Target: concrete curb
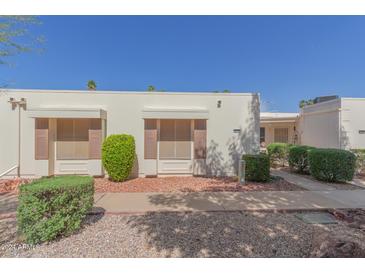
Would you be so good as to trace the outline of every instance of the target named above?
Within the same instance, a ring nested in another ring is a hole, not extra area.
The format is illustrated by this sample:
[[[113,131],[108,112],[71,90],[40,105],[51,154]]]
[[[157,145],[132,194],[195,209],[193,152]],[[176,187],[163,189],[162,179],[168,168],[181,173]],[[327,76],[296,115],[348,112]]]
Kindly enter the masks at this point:
[[[345,210],[353,210],[353,208],[315,208],[311,209],[305,208],[300,208],[296,209],[256,209],[234,210],[178,210],[169,210],[147,211],[99,211],[89,212],[88,215],[97,215],[101,214],[106,215],[143,215],[151,213],[208,213],[239,212],[243,213],[248,212],[252,212],[275,213],[283,213],[283,214],[287,213],[310,212],[331,212],[338,209]]]

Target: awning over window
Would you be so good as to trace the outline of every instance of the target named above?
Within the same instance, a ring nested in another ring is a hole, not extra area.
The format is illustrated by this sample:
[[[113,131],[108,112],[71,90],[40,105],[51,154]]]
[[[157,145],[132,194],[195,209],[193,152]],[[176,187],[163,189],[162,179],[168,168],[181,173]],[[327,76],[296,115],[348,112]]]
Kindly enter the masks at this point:
[[[104,110],[100,108],[59,108],[43,107],[45,108],[29,109],[27,110],[28,116],[34,118],[93,118],[106,119],[107,117],[107,112]]]
[[[207,109],[201,108],[175,108],[153,107],[145,107],[142,112],[142,114],[143,118],[150,119],[208,119],[209,117],[209,112]]]

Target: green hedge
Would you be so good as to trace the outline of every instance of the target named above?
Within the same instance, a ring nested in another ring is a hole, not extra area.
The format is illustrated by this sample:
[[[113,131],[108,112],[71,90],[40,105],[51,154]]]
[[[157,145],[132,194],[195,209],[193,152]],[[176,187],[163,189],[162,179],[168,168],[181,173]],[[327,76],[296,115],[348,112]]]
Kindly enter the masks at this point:
[[[263,154],[253,155],[249,154],[247,155],[243,155],[243,161],[244,159],[246,163],[245,172],[245,178],[246,180],[251,181],[266,182],[270,180],[270,162],[269,158],[267,154]]]
[[[131,172],[134,163],[135,157],[135,144],[134,137],[130,135],[124,134],[115,134],[107,137],[104,141],[102,147],[102,161],[103,165],[107,172],[110,178],[114,181],[125,181],[129,176]]]
[[[355,154],[349,151],[337,149],[313,149],[308,151],[309,166],[310,174],[314,177],[319,180],[331,182],[344,182],[352,180],[355,170],[356,158]]]
[[[93,178],[88,176],[62,176],[51,178],[39,179],[30,184],[20,185],[19,204],[17,211],[18,231],[23,235],[26,241],[31,244],[35,244],[51,240],[61,236],[66,236],[80,228],[81,223],[93,206],[94,189]]]
[[[354,149],[350,150],[356,155],[356,171],[358,174],[365,173],[365,149]]]
[[[267,146],[268,156],[269,154],[271,164],[274,165],[278,164],[284,166],[288,161],[289,149],[292,145],[291,144],[283,143],[272,143]]]
[[[290,169],[299,173],[301,173],[305,174],[309,173],[309,172],[308,151],[315,148],[314,147],[297,145],[298,146],[294,146],[290,147],[289,152],[289,165]]]

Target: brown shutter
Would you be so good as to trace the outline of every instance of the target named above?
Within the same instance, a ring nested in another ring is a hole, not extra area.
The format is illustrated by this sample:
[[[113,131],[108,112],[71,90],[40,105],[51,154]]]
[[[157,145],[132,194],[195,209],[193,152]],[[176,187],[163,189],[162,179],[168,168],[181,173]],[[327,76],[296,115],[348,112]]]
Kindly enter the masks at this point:
[[[206,140],[207,136],[206,127],[206,120],[195,120],[194,123],[194,158],[197,159],[206,159]]]
[[[89,138],[89,159],[101,159],[101,154],[102,138],[101,119],[90,119]]]
[[[49,156],[48,145],[48,141],[49,137],[48,136],[48,119],[46,118],[36,118],[35,121],[35,159],[38,160],[48,160]]]
[[[147,159],[157,159],[157,120],[155,119],[145,119],[144,140],[144,158]]]

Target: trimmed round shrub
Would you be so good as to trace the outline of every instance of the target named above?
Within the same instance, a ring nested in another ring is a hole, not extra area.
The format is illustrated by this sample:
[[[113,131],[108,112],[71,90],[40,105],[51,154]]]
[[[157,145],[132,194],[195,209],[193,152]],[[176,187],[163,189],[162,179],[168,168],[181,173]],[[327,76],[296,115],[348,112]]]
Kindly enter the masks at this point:
[[[267,149],[271,164],[274,165],[278,164],[284,166],[288,161],[289,148],[294,145],[284,143],[272,143],[267,146]]]
[[[62,176],[50,178],[40,179],[29,184],[21,185],[19,195],[19,205],[17,209],[17,217],[18,231],[25,239],[27,243],[34,244],[49,241],[61,236],[68,236],[80,228],[82,222],[93,206],[94,196],[94,181],[92,177],[86,176]]]
[[[351,152],[346,150],[336,149],[313,149],[308,151],[309,166],[310,174],[317,179],[322,181],[335,182],[344,182],[352,180],[354,175],[356,162],[356,158],[355,154]]]
[[[130,135],[124,134],[115,134],[107,137],[104,141],[102,147],[102,163],[108,174],[111,179],[118,182],[125,181],[129,176],[131,172],[134,163],[135,157],[135,144],[134,137]]]
[[[308,174],[309,172],[308,151],[312,149],[314,149],[314,147],[309,146],[305,146],[297,145],[299,146],[294,146],[290,147],[289,152],[289,165],[290,169],[299,173]]]
[[[266,182],[270,180],[270,162],[269,158],[267,154],[260,154],[256,155],[248,154],[247,155],[243,155],[242,159],[245,160],[245,179],[249,181]]]

